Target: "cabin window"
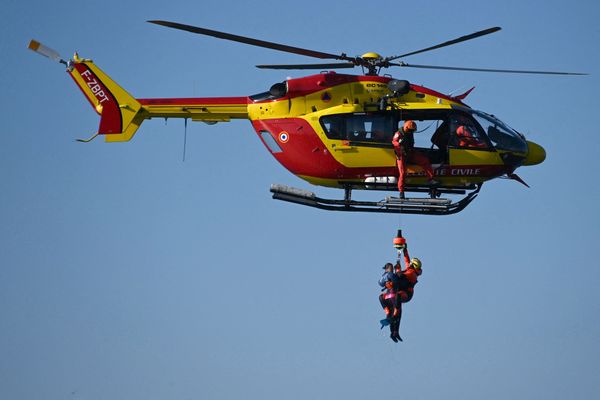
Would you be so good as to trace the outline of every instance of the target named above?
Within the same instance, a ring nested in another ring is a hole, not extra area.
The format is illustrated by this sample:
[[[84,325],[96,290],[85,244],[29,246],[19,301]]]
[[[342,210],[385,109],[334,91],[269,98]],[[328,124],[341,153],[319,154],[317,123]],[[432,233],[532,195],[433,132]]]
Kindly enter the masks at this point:
[[[283,151],[277,142],[271,134],[271,133],[265,130],[261,130],[260,135],[263,141],[268,148],[272,153],[280,153]]]
[[[347,140],[357,142],[367,142],[390,143],[395,131],[395,118],[390,114],[379,113],[365,114],[351,114],[329,115],[321,118],[321,124],[327,137],[331,139]]]

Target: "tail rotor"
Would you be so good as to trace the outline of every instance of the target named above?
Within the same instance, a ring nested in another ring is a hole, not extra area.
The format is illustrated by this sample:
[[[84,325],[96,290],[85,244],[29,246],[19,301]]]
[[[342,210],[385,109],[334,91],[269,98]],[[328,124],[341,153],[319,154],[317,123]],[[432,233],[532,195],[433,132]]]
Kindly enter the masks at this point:
[[[57,51],[46,46],[35,40],[31,40],[28,46],[29,49],[39,54],[52,60],[60,63],[65,65],[68,65],[67,61],[64,60]]]

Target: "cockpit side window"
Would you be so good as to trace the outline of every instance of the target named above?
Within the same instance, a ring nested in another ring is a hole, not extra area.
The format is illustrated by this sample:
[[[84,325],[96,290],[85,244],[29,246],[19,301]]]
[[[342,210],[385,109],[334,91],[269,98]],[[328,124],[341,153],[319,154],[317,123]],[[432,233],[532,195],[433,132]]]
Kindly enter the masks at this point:
[[[490,147],[480,126],[468,115],[460,113],[453,113],[448,120],[450,131],[449,145],[455,147],[474,149],[487,149]]]
[[[524,137],[493,116],[480,112],[474,112],[473,116],[483,128],[492,144],[498,149],[503,150],[520,153],[527,153],[528,147]]]

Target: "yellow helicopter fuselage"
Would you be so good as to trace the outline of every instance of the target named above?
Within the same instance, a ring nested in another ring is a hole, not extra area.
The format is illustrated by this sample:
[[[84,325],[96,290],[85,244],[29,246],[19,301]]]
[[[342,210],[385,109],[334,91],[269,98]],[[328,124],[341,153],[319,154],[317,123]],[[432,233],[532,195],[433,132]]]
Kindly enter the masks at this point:
[[[437,180],[443,185],[457,187],[478,184],[501,175],[512,174],[518,166],[541,163],[545,157],[544,148],[531,142],[493,117],[470,109],[457,97],[451,97],[427,88],[403,81],[405,88],[401,93],[390,90],[392,78],[366,75],[360,76],[327,72],[274,84],[270,91],[247,97],[136,99],[119,86],[90,60],[76,59],[71,62],[68,71],[101,117],[98,133],[104,135],[107,142],[129,141],[144,120],[152,118],[184,118],[211,123],[242,119],[249,119],[260,139],[275,158],[292,173],[313,184],[331,187],[344,187],[351,183],[356,189],[374,182],[389,182],[391,188],[398,175],[395,153],[391,145],[391,139],[400,122],[411,119],[419,125],[418,135],[431,137],[430,146],[415,149],[429,157]],[[456,120],[465,120],[472,125],[481,143],[475,147],[462,143],[452,134],[457,124]],[[408,165],[407,186],[422,185],[426,179],[421,167]]]

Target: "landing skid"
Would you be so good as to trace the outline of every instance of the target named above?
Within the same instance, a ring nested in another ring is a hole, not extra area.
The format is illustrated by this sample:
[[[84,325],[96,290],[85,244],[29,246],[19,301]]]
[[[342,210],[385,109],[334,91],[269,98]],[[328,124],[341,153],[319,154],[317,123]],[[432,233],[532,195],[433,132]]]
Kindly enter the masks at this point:
[[[344,200],[327,199],[318,197],[313,192],[278,184],[272,184],[270,190],[273,194],[273,199],[285,201],[326,210],[339,211],[394,213],[432,215],[450,215],[462,211],[477,196],[482,185],[476,185],[473,191],[469,193],[459,201],[453,202],[449,199],[436,198],[444,193],[465,194],[465,190],[428,189],[432,198],[401,198],[389,196],[379,201],[357,201],[351,199],[352,186],[346,186]],[[423,188],[415,188],[411,191],[421,192],[426,190]]]

